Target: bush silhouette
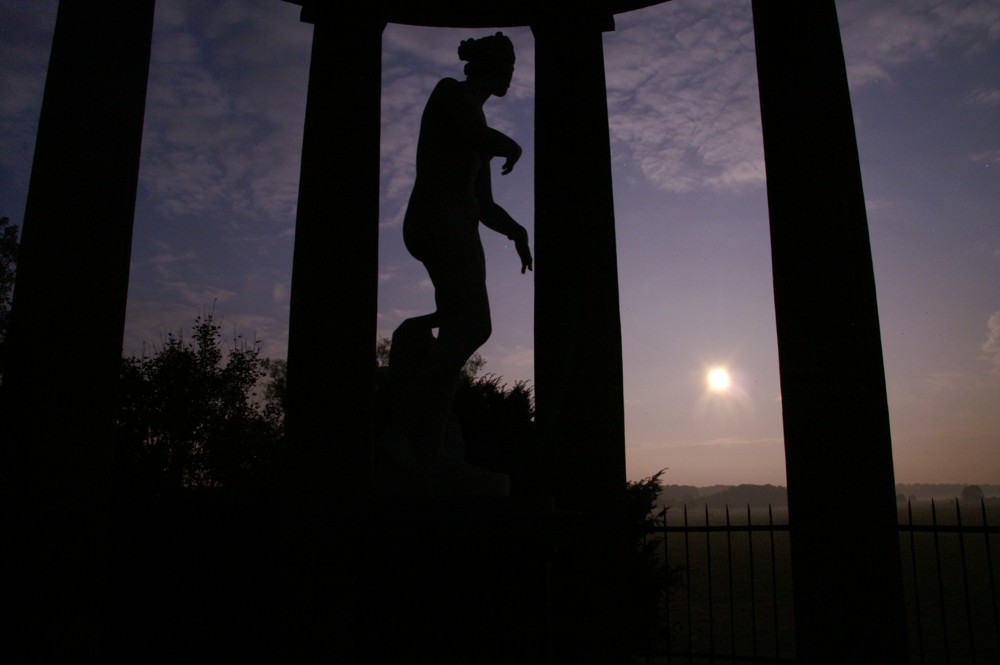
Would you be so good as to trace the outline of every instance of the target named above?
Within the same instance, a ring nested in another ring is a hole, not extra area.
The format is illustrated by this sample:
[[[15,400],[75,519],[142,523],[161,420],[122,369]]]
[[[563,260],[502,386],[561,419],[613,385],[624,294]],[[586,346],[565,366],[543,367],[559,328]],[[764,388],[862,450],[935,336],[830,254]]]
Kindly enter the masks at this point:
[[[527,472],[533,455],[534,431],[534,403],[531,387],[523,380],[508,386],[500,376],[490,373],[481,374],[486,362],[477,352],[464,365],[458,379],[453,405],[453,412],[462,433],[466,460],[472,464],[489,468],[497,472],[512,473]],[[388,363],[392,340],[381,337],[376,347],[376,431],[380,430],[388,423],[390,405]]]
[[[649,536],[650,528],[656,525],[658,515],[654,513],[657,499],[662,489],[662,476],[666,469],[639,481],[627,481],[625,496],[625,536],[627,540],[625,573],[626,577],[626,602],[627,620],[623,623],[627,627],[630,646],[635,653],[641,653],[657,648],[656,639],[666,633],[666,610],[670,592],[680,581],[681,566],[667,566],[660,550],[662,542],[660,538]],[[660,514],[665,520],[666,508]]]

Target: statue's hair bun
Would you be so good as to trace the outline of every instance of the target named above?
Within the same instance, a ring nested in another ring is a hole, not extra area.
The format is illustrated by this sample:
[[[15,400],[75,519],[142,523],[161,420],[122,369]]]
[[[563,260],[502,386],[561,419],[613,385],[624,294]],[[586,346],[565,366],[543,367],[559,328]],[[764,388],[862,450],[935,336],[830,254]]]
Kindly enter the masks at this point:
[[[477,39],[468,39],[461,42],[458,48],[459,59],[470,63],[492,63],[513,65],[515,58],[513,45],[510,39],[501,32]]]

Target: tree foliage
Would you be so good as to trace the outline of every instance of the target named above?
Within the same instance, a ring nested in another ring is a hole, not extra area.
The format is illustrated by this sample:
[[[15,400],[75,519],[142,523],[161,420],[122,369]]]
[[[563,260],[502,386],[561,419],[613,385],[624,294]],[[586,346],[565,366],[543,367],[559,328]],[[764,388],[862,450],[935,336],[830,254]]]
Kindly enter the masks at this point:
[[[461,430],[466,462],[516,476],[511,482],[526,482],[534,454],[534,401],[531,388],[526,381],[518,381],[509,386],[499,375],[482,372],[487,362],[476,352],[464,365],[459,375],[453,402],[453,412]],[[391,339],[381,337],[376,344],[376,431],[385,426],[390,414],[389,363]]]
[[[2,375],[6,338],[9,322],[10,308],[14,287],[18,249],[18,227],[10,224],[9,217],[1,217],[0,222],[0,375]]]
[[[181,332],[167,334],[165,342],[142,355],[122,358],[116,450],[116,477],[120,490],[159,495],[181,491],[220,490],[228,494],[253,491],[266,487],[277,473],[285,408],[287,362],[261,357],[261,345],[237,335],[228,345],[223,342],[220,325],[209,314],[195,319],[189,340]],[[534,407],[530,389],[523,381],[510,386],[494,375],[478,376],[486,362],[476,353],[464,367],[457,388],[455,412],[464,434],[469,461],[508,472],[522,465],[533,434]],[[387,417],[389,339],[381,339],[376,348],[376,400],[381,421]]]
[[[470,463],[509,473],[522,472],[530,460],[534,442],[534,402],[530,386],[525,381],[518,381],[511,385],[506,384],[500,376],[488,373],[481,376],[470,376],[466,374],[461,377],[455,394],[454,411],[461,427],[466,447],[466,457]]]
[[[670,592],[679,582],[682,568],[678,566],[668,566],[661,551],[662,539],[649,533],[656,524],[658,516],[665,520],[667,508],[657,513],[657,500],[662,490],[662,477],[666,468],[647,478],[637,481],[627,481],[625,496],[626,580],[627,620],[625,624],[628,628],[631,647],[637,654],[657,647],[657,637],[666,633],[666,610]]]
[[[971,485],[962,489],[961,498],[963,502],[978,503],[984,498],[984,493],[981,487],[977,485]]]
[[[221,325],[209,314],[195,319],[190,340],[185,340],[182,333],[168,334],[164,343],[151,353],[123,358],[121,369],[121,390],[117,434],[118,478],[158,492],[223,488],[232,493],[252,489],[263,483],[279,447],[283,411],[275,382],[283,379],[283,365],[261,357],[261,344],[238,335],[228,345],[222,344]],[[272,382],[264,384],[269,374]]]

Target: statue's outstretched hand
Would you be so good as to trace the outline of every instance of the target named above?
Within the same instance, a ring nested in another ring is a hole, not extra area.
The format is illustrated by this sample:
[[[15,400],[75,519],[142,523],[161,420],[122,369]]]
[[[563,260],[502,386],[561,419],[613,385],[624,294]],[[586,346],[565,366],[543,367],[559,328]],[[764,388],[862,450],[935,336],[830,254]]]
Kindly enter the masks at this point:
[[[527,231],[521,226],[519,233],[514,237],[515,247],[522,263],[521,270],[522,275],[528,270],[533,270],[533,259],[529,244]]]
[[[508,152],[502,156],[506,158],[501,168],[501,175],[506,175],[510,173],[522,154],[522,150],[518,144],[511,139]]]

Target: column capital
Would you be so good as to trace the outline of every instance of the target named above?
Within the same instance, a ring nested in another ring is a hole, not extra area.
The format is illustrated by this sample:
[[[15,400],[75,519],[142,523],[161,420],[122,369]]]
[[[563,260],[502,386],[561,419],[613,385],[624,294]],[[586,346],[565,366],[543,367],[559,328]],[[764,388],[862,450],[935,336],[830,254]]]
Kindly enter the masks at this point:
[[[352,7],[352,11],[349,15],[341,4],[335,4],[329,0],[284,0],[302,6],[300,17],[301,22],[314,24],[340,21],[345,23],[378,22],[382,30],[387,23],[388,9],[384,0],[368,0]]]
[[[615,30],[614,12],[610,7],[600,4],[587,7],[579,7],[570,12],[559,12],[555,8],[544,5],[537,10],[529,26],[536,38],[543,37],[554,33],[583,32],[596,30],[600,32],[611,32]]]

